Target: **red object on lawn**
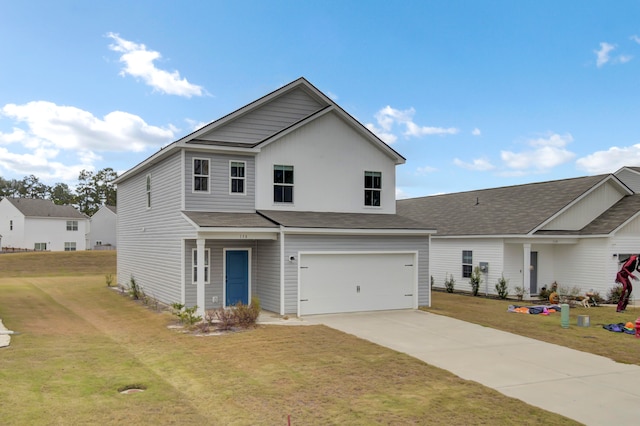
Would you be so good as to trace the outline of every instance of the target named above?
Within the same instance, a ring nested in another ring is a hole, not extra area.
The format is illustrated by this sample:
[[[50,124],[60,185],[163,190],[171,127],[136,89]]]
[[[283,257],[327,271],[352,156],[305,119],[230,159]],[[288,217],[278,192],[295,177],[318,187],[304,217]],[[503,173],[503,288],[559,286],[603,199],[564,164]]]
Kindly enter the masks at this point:
[[[640,317],[636,319],[635,326],[635,336],[638,338],[640,338]]]

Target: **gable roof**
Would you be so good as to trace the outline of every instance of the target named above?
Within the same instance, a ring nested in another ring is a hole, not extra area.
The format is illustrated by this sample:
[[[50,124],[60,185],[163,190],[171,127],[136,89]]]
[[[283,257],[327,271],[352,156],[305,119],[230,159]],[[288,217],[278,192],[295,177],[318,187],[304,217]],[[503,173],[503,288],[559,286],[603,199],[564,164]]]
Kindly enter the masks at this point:
[[[533,231],[540,225],[573,203],[593,188],[610,179],[620,182],[611,175],[592,176],[472,191],[424,197],[397,201],[397,214],[436,227],[438,236],[522,235],[526,235]]]
[[[277,140],[298,128],[329,113],[334,113],[375,147],[383,152],[397,164],[402,164],[407,160],[304,78],[300,78],[208,124],[168,145],[145,160],[119,176],[114,182],[118,183],[139,172],[178,149],[188,147],[196,149],[200,147],[225,151],[256,153],[263,147]],[[273,120],[265,107],[268,105],[279,112],[277,120]],[[231,128],[235,128],[233,132],[226,131]]]
[[[8,198],[4,198],[20,211],[25,217],[52,218],[79,219],[87,219],[87,217],[72,206],[68,205],[56,205],[51,200],[22,198]]]
[[[261,210],[258,213],[278,224],[288,228],[303,228],[307,229],[312,228],[332,229],[389,230],[428,230],[433,233],[433,229],[420,222],[395,214],[344,213],[324,212],[273,211],[271,210]]]

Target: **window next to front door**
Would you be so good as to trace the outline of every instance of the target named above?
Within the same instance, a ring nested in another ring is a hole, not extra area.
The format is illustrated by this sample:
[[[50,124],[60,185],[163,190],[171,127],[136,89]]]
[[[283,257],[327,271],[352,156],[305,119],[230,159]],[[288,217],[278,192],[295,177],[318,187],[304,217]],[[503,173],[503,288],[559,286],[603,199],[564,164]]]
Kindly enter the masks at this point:
[[[473,268],[473,260],[472,251],[468,250],[463,250],[462,253],[462,277],[465,278],[470,278],[472,274]]]
[[[210,281],[209,277],[210,263],[210,249],[205,249],[204,262],[204,283],[208,285]],[[193,275],[192,277],[192,281],[195,285],[197,282],[197,273],[198,269],[197,258],[197,249],[192,249],[192,271]]]
[[[372,206],[379,207],[381,204],[381,172],[371,171],[365,171],[364,176],[364,206]]]
[[[293,166],[285,165],[274,165],[274,203],[293,203],[294,168]]]

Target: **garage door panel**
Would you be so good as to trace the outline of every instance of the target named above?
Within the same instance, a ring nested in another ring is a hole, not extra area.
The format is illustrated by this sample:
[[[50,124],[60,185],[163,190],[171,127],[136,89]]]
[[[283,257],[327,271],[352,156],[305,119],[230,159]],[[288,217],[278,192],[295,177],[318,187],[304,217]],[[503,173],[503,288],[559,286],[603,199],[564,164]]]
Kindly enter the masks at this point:
[[[374,254],[304,254],[300,256],[300,315],[324,313],[351,312],[373,310],[413,308],[415,281],[415,255],[411,253],[386,253]]]

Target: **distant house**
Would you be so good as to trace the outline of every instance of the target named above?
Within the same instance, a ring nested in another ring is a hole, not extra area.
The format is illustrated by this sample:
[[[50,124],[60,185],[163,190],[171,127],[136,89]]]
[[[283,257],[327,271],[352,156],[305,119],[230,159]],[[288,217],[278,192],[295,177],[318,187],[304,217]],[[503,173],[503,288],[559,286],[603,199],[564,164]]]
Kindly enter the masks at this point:
[[[56,205],[50,200],[19,198],[5,198],[0,201],[0,232],[3,236],[2,241],[3,248],[51,251],[68,251],[85,250],[87,246],[86,240],[89,224],[89,219],[73,207]]]
[[[116,179],[118,202],[118,283],[127,286],[132,277],[150,295],[165,303],[180,302],[204,310],[250,302],[253,296],[259,296],[262,308],[281,314],[304,315],[322,313],[411,308],[430,303],[429,268],[429,235],[434,231],[425,225],[396,215],[395,188],[395,167],[406,160],[326,96],[302,77],[172,143]]]
[[[614,280],[620,262],[631,254],[640,252],[640,193],[640,168],[625,167],[613,174],[601,175],[400,200],[396,203],[398,214],[437,228],[437,233],[431,237],[431,271],[435,286],[443,287],[446,278],[453,276],[456,289],[470,290],[469,277],[475,267],[483,267],[481,292],[495,294],[495,284],[502,275],[509,280],[510,294],[514,294],[514,287],[522,287],[528,296],[538,294],[543,285],[549,288],[554,281],[566,289],[577,287],[583,293],[591,290],[598,291],[603,298],[615,284]]]
[[[89,248],[95,250],[104,250],[115,249],[117,244],[117,210],[115,206],[104,205],[90,218],[89,244]]]

